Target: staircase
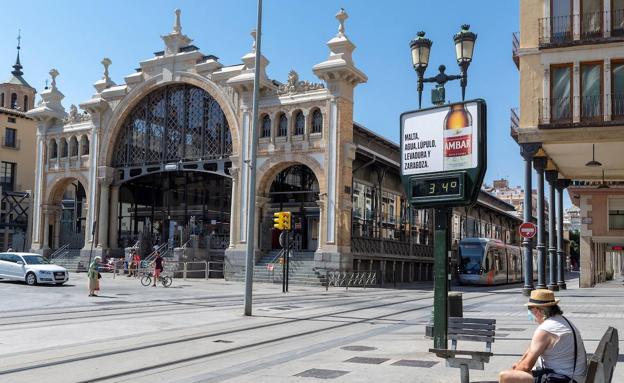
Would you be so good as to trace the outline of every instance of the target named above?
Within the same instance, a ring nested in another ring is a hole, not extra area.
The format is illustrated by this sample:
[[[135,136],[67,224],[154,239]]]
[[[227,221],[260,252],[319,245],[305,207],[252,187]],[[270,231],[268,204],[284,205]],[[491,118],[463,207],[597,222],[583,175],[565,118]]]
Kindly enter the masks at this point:
[[[66,249],[60,254],[52,259],[50,262],[57,265],[65,268],[69,271],[85,271],[87,265],[81,265],[80,270],[78,270],[80,262],[81,254],[81,249]]]
[[[325,275],[320,273],[314,269],[314,252],[297,252],[292,254],[290,261],[289,274],[289,284],[315,286],[324,286],[325,282]],[[265,283],[282,283],[283,271],[278,259],[279,250],[275,250],[262,257],[254,267],[254,282]],[[244,271],[233,275],[227,279],[230,281],[244,281]],[[273,272],[268,269],[269,263],[273,263]]]

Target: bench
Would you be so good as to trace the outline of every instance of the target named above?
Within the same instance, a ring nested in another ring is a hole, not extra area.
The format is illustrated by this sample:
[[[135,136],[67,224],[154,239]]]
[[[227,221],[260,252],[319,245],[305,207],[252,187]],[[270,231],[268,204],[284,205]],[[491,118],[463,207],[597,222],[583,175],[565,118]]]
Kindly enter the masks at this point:
[[[496,320],[492,319],[478,319],[458,317],[448,317],[448,336],[452,343],[451,349],[430,349],[429,352],[435,353],[438,357],[446,359],[446,365],[449,367],[460,368],[461,383],[469,383],[469,369],[484,370],[484,364],[488,363],[493,354],[491,351],[491,345],[494,341],[495,337],[495,326]],[[461,350],[457,349],[458,340],[485,343],[485,351]]]
[[[618,361],[619,347],[618,330],[612,327],[609,327],[601,339],[594,354],[589,357],[587,361],[587,374],[585,378],[585,383],[610,383],[612,379],[614,369]]]

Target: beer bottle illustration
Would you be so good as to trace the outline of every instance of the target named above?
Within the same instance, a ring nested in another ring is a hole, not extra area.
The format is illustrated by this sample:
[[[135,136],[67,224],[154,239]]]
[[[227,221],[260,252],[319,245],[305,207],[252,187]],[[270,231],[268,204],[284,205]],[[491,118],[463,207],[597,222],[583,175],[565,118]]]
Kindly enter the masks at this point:
[[[472,150],[473,146],[472,139],[472,117],[469,112],[465,109],[464,104],[456,104],[452,106],[444,120],[444,157],[443,166],[444,170],[466,169],[472,167]]]

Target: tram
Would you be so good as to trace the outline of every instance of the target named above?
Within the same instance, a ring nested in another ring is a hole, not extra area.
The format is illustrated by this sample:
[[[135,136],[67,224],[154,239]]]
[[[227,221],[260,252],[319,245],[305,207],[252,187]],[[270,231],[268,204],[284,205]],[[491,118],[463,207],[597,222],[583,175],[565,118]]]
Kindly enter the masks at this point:
[[[458,269],[459,281],[461,284],[478,285],[491,285],[523,282],[523,262],[522,249],[517,246],[508,245],[499,240],[484,238],[465,238],[460,241],[458,255]],[[537,278],[536,264],[537,262],[537,255],[535,250],[533,250],[533,279]]]

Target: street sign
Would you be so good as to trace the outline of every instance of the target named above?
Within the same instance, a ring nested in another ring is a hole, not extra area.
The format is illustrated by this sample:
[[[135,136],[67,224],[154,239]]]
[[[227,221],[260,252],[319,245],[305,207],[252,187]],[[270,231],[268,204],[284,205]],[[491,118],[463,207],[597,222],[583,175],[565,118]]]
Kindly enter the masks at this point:
[[[537,233],[537,229],[536,225],[531,222],[523,222],[519,227],[519,234],[524,238],[533,238],[536,234]]]
[[[407,112],[401,114],[401,177],[412,207],[420,208],[465,206],[474,204],[478,197],[486,169],[487,154],[486,137],[486,106],[485,101],[479,99]]]

